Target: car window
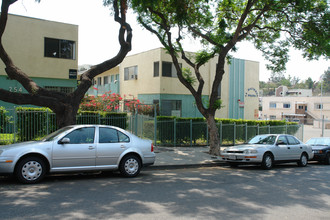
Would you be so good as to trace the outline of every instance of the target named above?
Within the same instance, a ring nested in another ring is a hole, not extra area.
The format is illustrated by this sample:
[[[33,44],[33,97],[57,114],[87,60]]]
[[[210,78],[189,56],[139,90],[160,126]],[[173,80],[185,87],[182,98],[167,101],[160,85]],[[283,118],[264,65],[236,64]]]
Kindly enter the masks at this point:
[[[110,128],[100,128],[99,131],[99,143],[118,143],[119,141],[117,130]]]
[[[258,135],[260,136],[256,136],[249,141],[249,144],[268,144],[273,145],[275,143],[276,137],[277,136],[271,135]]]
[[[281,144],[285,145],[289,144],[287,142],[287,138],[284,136],[279,136],[278,141],[277,139],[277,144]]]
[[[119,140],[121,142],[130,142],[130,140],[128,136],[123,133],[119,131],[118,130]]]
[[[297,140],[297,139],[292,136],[287,136],[289,146],[290,145],[296,145],[301,143]]]
[[[77,144],[90,143],[94,143],[95,128],[93,127],[88,127],[84,128],[80,128],[73,131],[64,137],[70,139],[70,144]]]

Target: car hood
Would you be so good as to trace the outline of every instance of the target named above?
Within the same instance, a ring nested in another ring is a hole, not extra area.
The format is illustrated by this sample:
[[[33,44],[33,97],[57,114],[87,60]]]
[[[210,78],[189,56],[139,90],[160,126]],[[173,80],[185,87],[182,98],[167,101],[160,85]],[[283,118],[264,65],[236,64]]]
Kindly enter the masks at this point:
[[[269,145],[252,144],[251,144],[247,145],[241,145],[227,148],[226,150],[232,150],[241,151],[249,149],[254,149],[267,148]]]
[[[25,142],[17,143],[9,145],[0,146],[0,150],[6,150],[4,151],[8,150],[15,149],[32,146],[42,145],[46,143],[47,142],[37,141],[28,141],[30,142]]]

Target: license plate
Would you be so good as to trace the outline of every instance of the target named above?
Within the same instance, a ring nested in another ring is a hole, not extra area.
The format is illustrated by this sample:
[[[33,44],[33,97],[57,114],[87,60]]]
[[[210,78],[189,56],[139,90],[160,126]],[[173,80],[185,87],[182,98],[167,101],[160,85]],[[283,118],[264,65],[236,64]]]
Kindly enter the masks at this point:
[[[236,160],[236,156],[232,155],[231,156],[230,154],[228,159],[232,160]]]

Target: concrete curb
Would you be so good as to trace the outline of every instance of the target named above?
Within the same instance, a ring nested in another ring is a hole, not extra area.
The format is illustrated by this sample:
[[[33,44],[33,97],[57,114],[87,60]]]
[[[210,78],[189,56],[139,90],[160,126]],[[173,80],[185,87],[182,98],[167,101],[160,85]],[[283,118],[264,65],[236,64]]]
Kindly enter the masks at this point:
[[[218,161],[220,162],[215,162],[200,164],[184,164],[166,165],[154,165],[142,168],[144,169],[142,170],[159,170],[176,169],[180,169],[193,168],[208,167],[212,167],[223,166],[228,165],[224,162],[222,162]]]

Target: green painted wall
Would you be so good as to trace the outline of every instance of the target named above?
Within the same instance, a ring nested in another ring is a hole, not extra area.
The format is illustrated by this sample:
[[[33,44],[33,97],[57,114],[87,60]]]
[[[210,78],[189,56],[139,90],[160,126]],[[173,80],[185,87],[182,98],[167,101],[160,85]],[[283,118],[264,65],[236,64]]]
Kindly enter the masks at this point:
[[[138,99],[145,104],[153,104],[154,99],[155,100],[159,100],[160,106],[160,111],[162,107],[161,104],[161,100],[180,100],[182,104],[181,105],[181,117],[203,117],[197,108],[195,104],[195,100],[193,96],[191,95],[170,94],[138,94]],[[208,96],[204,96],[204,98],[208,99]]]
[[[245,88],[244,90],[245,80],[245,61],[240,59],[232,59],[231,62],[229,69],[229,118],[237,119],[244,118],[244,109],[243,107],[239,107],[239,102],[244,102],[244,95]]]
[[[56,79],[36,78],[32,78],[38,85],[42,87],[46,86],[71,87],[75,87],[76,89],[77,84],[77,80],[57,79]],[[14,92],[21,92],[26,93],[26,91],[20,83],[19,83],[15,80],[11,80],[6,76],[0,76],[0,88]],[[6,108],[12,108],[17,105],[10,103],[0,101],[0,106],[4,106]]]

